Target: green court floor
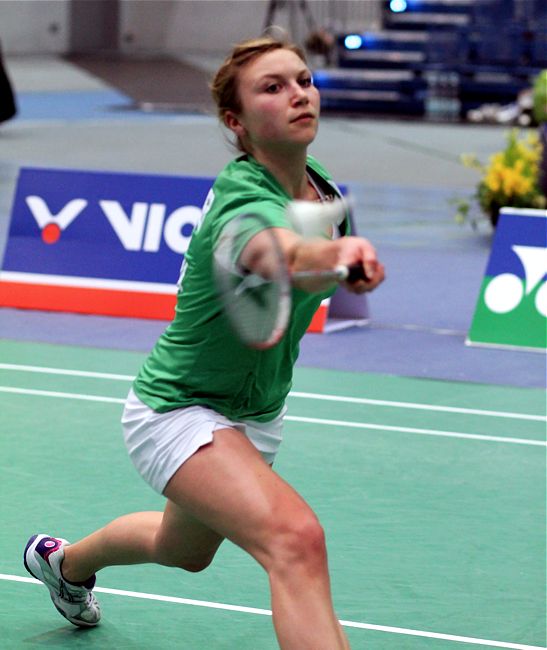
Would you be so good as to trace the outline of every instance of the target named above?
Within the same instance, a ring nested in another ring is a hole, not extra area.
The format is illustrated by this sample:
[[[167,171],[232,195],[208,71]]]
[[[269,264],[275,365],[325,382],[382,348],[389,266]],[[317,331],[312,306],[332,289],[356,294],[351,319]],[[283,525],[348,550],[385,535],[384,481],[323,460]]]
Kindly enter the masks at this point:
[[[354,650],[437,650],[465,648],[541,648],[545,646],[545,440],[546,418],[545,391],[300,368],[296,373],[283,446],[276,464],[277,471],[299,490],[317,512],[326,530],[336,607]],[[234,650],[272,650],[277,647],[271,621],[267,580],[261,569],[235,545],[224,544],[212,566],[201,575],[151,565],[105,569],[98,577],[98,594],[103,610],[103,623],[93,630],[77,630],[56,613],[43,586],[34,583],[22,566],[22,551],[28,536],[41,531],[75,540],[121,514],[137,510],[162,509],[162,500],[138,477],[125,453],[119,423],[122,403],[144,355],[119,351],[0,341],[0,475],[3,533],[0,537],[0,645],[7,649],[52,648]]]

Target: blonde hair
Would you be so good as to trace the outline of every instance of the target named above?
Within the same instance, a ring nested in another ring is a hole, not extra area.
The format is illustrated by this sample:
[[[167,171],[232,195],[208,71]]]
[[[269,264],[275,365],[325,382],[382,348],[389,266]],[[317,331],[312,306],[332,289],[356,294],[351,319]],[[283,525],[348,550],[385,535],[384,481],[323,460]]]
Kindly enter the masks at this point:
[[[270,36],[265,36],[257,38],[246,40],[235,45],[231,53],[225,60],[215,75],[210,85],[212,96],[216,106],[219,119],[225,125],[225,117],[228,111],[238,114],[242,109],[241,102],[238,91],[238,74],[241,68],[260,56],[268,52],[280,49],[286,49],[294,53],[307,65],[306,57],[302,49],[290,42],[276,39]],[[238,137],[237,146],[242,152],[246,151]]]

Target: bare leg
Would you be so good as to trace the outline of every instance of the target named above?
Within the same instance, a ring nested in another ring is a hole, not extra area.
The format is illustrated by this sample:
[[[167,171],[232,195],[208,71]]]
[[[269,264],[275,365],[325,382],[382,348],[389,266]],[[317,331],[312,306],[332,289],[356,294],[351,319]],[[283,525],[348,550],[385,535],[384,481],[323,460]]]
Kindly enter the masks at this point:
[[[121,516],[78,542],[66,547],[64,561],[62,567],[63,576],[69,581],[78,582],[85,580],[94,573],[107,566],[153,563],[182,568],[191,572],[201,571],[209,565],[224,538],[202,524],[175,504],[168,501],[164,512],[140,512]]]
[[[281,650],[347,650],[349,645],[333,610],[323,530],[313,512],[300,496],[269,467],[244,435],[232,428],[215,432],[214,442],[202,448],[180,467],[164,491],[168,501],[165,513],[137,513],[119,518],[76,544],[67,547],[63,571],[66,579],[79,581],[108,565],[155,562],[194,571],[201,570],[209,564],[225,536],[250,553],[266,570],[270,581],[274,625]]]
[[[65,557],[62,567],[63,574],[66,579],[72,581],[82,581],[97,571],[107,566],[153,562],[154,552],[153,547],[155,536],[161,524],[163,513],[159,512],[140,512],[123,516],[116,519],[103,528],[93,533],[79,542],[72,544],[65,549]]]
[[[328,571],[324,533],[315,515],[301,497],[266,464],[251,443],[239,432],[232,429],[226,429],[216,433],[214,444],[202,449],[183,465],[171,480],[165,491],[166,496],[211,528],[249,552],[267,571],[271,585],[273,619],[280,647],[284,650],[346,650],[349,645],[333,609]]]

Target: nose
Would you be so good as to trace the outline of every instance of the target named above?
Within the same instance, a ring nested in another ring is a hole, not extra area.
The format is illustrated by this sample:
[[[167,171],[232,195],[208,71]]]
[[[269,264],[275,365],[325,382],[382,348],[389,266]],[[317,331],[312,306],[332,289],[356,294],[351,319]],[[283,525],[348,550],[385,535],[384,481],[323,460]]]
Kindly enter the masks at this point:
[[[305,104],[309,103],[309,98],[305,88],[303,88],[298,82],[292,83],[292,99],[294,103],[298,105]]]

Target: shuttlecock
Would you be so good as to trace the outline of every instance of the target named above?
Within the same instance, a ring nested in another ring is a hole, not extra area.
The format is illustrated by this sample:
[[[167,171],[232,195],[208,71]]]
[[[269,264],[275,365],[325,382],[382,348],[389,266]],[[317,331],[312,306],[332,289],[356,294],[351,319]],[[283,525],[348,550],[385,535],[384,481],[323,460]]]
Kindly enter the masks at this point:
[[[332,201],[321,203],[310,201],[296,200],[291,202],[287,205],[286,212],[288,218],[294,230],[305,238],[311,238],[324,235],[329,226],[339,226],[343,221],[349,209],[349,202],[345,199],[336,199]]]

